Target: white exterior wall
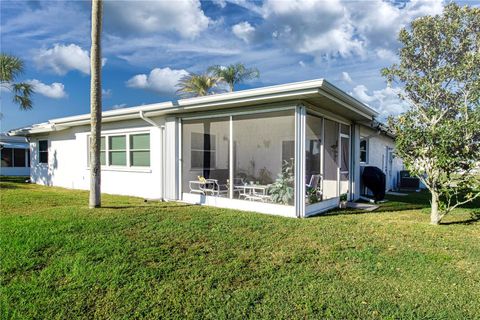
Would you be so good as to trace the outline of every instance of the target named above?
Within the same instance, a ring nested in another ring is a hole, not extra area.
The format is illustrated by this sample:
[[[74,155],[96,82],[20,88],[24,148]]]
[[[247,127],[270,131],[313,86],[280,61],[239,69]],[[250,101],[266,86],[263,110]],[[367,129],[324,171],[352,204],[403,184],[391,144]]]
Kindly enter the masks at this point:
[[[401,158],[393,156],[390,173],[387,172],[388,159],[387,152],[387,147],[394,151],[395,145],[393,138],[387,136],[383,133],[379,133],[375,130],[361,125],[360,130],[360,138],[367,138],[367,163],[360,163],[360,166],[375,166],[381,169],[386,175],[386,189],[397,189],[398,177],[399,171],[404,169],[403,162]]]
[[[87,139],[90,132],[89,126],[82,126],[55,132],[40,136],[36,136],[31,139],[31,178],[33,182],[44,185],[89,190],[90,173],[88,163]],[[136,196],[155,199],[161,198],[161,129],[141,120],[132,120],[112,123],[106,123],[102,125],[102,134],[146,132],[150,132],[150,167],[116,167],[102,166],[101,189],[103,193]],[[49,159],[48,164],[39,163],[38,152],[38,140],[48,140],[49,151],[48,155]],[[160,125],[164,124],[164,118],[154,118],[153,120]]]

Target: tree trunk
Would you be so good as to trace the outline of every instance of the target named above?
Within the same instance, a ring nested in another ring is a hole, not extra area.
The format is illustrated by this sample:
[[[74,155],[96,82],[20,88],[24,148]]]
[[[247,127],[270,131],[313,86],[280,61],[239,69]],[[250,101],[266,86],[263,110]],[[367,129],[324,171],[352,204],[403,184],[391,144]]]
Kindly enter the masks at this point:
[[[431,202],[431,214],[430,219],[431,217],[431,221],[430,223],[434,225],[438,225],[440,223],[441,217],[440,212],[439,214],[438,208],[439,202],[438,195],[436,192],[432,192],[431,195],[432,195]]]
[[[91,80],[90,93],[91,115],[91,124],[90,147],[89,153],[90,157],[90,187],[89,208],[96,208],[101,206],[101,168],[100,155],[101,133],[101,114],[102,110],[101,89],[101,40],[102,18],[102,0],[92,0],[91,45]]]

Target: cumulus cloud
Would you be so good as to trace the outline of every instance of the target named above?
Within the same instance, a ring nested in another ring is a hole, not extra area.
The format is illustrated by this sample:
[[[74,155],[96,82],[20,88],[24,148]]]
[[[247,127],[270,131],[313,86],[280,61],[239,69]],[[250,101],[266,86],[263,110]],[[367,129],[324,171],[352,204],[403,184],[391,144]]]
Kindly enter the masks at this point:
[[[132,35],[138,36],[138,34],[153,33],[168,31],[173,31],[187,38],[194,38],[208,27],[210,20],[204,13],[199,0],[188,0],[171,2],[162,0],[152,1],[121,1],[113,0],[104,2],[105,10],[105,27],[107,31],[113,34]]]
[[[255,32],[255,27],[251,26],[249,22],[245,21],[237,24],[232,27],[232,31],[236,37],[237,37],[243,40],[247,43],[251,41],[253,37]]]
[[[65,92],[65,88],[63,84],[55,82],[49,85],[42,82],[36,79],[31,79],[33,80],[27,80],[26,82],[30,84],[33,88],[35,92],[44,96],[54,99],[59,99],[67,97],[67,93]]]
[[[110,98],[112,95],[112,90],[110,89],[102,89],[102,97],[105,98]]]
[[[40,49],[34,58],[34,60],[37,66],[42,69],[48,69],[59,75],[65,75],[68,71],[76,70],[86,74],[90,74],[90,61],[89,52],[74,44],[65,45],[59,44],[55,44],[51,49]],[[102,66],[106,63],[106,59],[102,59]]]
[[[342,72],[341,79],[343,81],[349,84],[353,84],[353,81],[350,76],[348,72]]]
[[[380,0],[362,1],[335,0],[327,1],[297,0],[284,1],[267,0],[263,4],[252,8],[252,4],[243,6],[262,16],[263,20],[249,35],[250,39],[254,38],[260,41],[270,38],[288,46],[298,52],[320,57],[339,56],[343,57],[356,56],[364,57],[371,52],[376,53],[377,57],[386,60],[392,60],[394,55],[391,50],[398,45],[396,38],[400,29],[416,18],[428,14],[432,15],[441,13],[443,6],[442,0],[412,0],[400,6],[397,2]],[[241,5],[245,1],[231,0],[229,1]]]
[[[173,93],[177,90],[176,86],[178,82],[183,76],[188,75],[187,71],[182,69],[178,70],[167,68],[156,68],[152,70],[149,74],[140,74],[136,75],[130,79],[126,83],[127,87],[143,89],[149,90],[158,93],[164,93],[169,94]]]
[[[400,88],[393,88],[389,86],[385,88],[378,90],[374,90],[371,94],[368,89],[365,85],[358,85],[353,88],[353,95],[366,104],[374,108],[380,114],[379,118],[383,120],[392,115],[394,116],[406,111],[409,105],[404,101],[400,100],[398,96],[400,92]]]

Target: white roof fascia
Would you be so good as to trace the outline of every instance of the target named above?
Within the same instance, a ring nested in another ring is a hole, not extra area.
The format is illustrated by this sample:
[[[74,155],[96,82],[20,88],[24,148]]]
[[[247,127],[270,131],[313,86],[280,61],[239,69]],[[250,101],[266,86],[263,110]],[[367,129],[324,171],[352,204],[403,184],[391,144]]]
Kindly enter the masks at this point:
[[[140,112],[149,117],[154,116],[191,111],[215,107],[232,106],[253,102],[260,104],[285,98],[292,99],[312,98],[318,95],[322,95],[338,103],[352,111],[361,115],[369,119],[378,115],[378,113],[366,105],[355,99],[323,79],[312,80],[246,90],[211,95],[178,100],[176,103],[166,102],[107,111],[102,113],[102,122],[109,122],[140,118]],[[12,130],[11,134],[15,135],[34,134],[62,130],[73,126],[86,125],[90,124],[90,114],[84,114],[82,115],[53,119],[45,123],[21,129]]]

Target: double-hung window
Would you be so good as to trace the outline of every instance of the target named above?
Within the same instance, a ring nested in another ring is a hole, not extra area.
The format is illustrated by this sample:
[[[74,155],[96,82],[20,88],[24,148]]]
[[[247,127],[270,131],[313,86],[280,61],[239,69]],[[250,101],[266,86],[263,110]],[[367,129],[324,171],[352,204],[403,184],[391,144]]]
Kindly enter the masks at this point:
[[[206,169],[212,169],[216,168],[216,136],[212,134],[205,133],[191,132],[191,170]]]
[[[130,166],[150,166],[150,136],[147,132],[143,134],[130,134],[130,146],[129,150],[130,154]]]
[[[106,167],[110,166],[115,167],[150,167],[150,133],[127,133],[125,134],[106,134],[101,137],[100,155],[101,165]],[[89,157],[87,151],[87,163],[90,164]],[[89,149],[89,138],[87,148]]]
[[[38,147],[39,163],[48,163],[48,140],[42,140],[38,141]]]
[[[109,165],[114,166],[127,166],[127,152],[126,139],[126,135],[120,135],[116,136],[109,136]]]
[[[363,138],[361,138],[360,141],[360,162],[365,163],[367,163],[368,159],[368,143],[367,139]]]

